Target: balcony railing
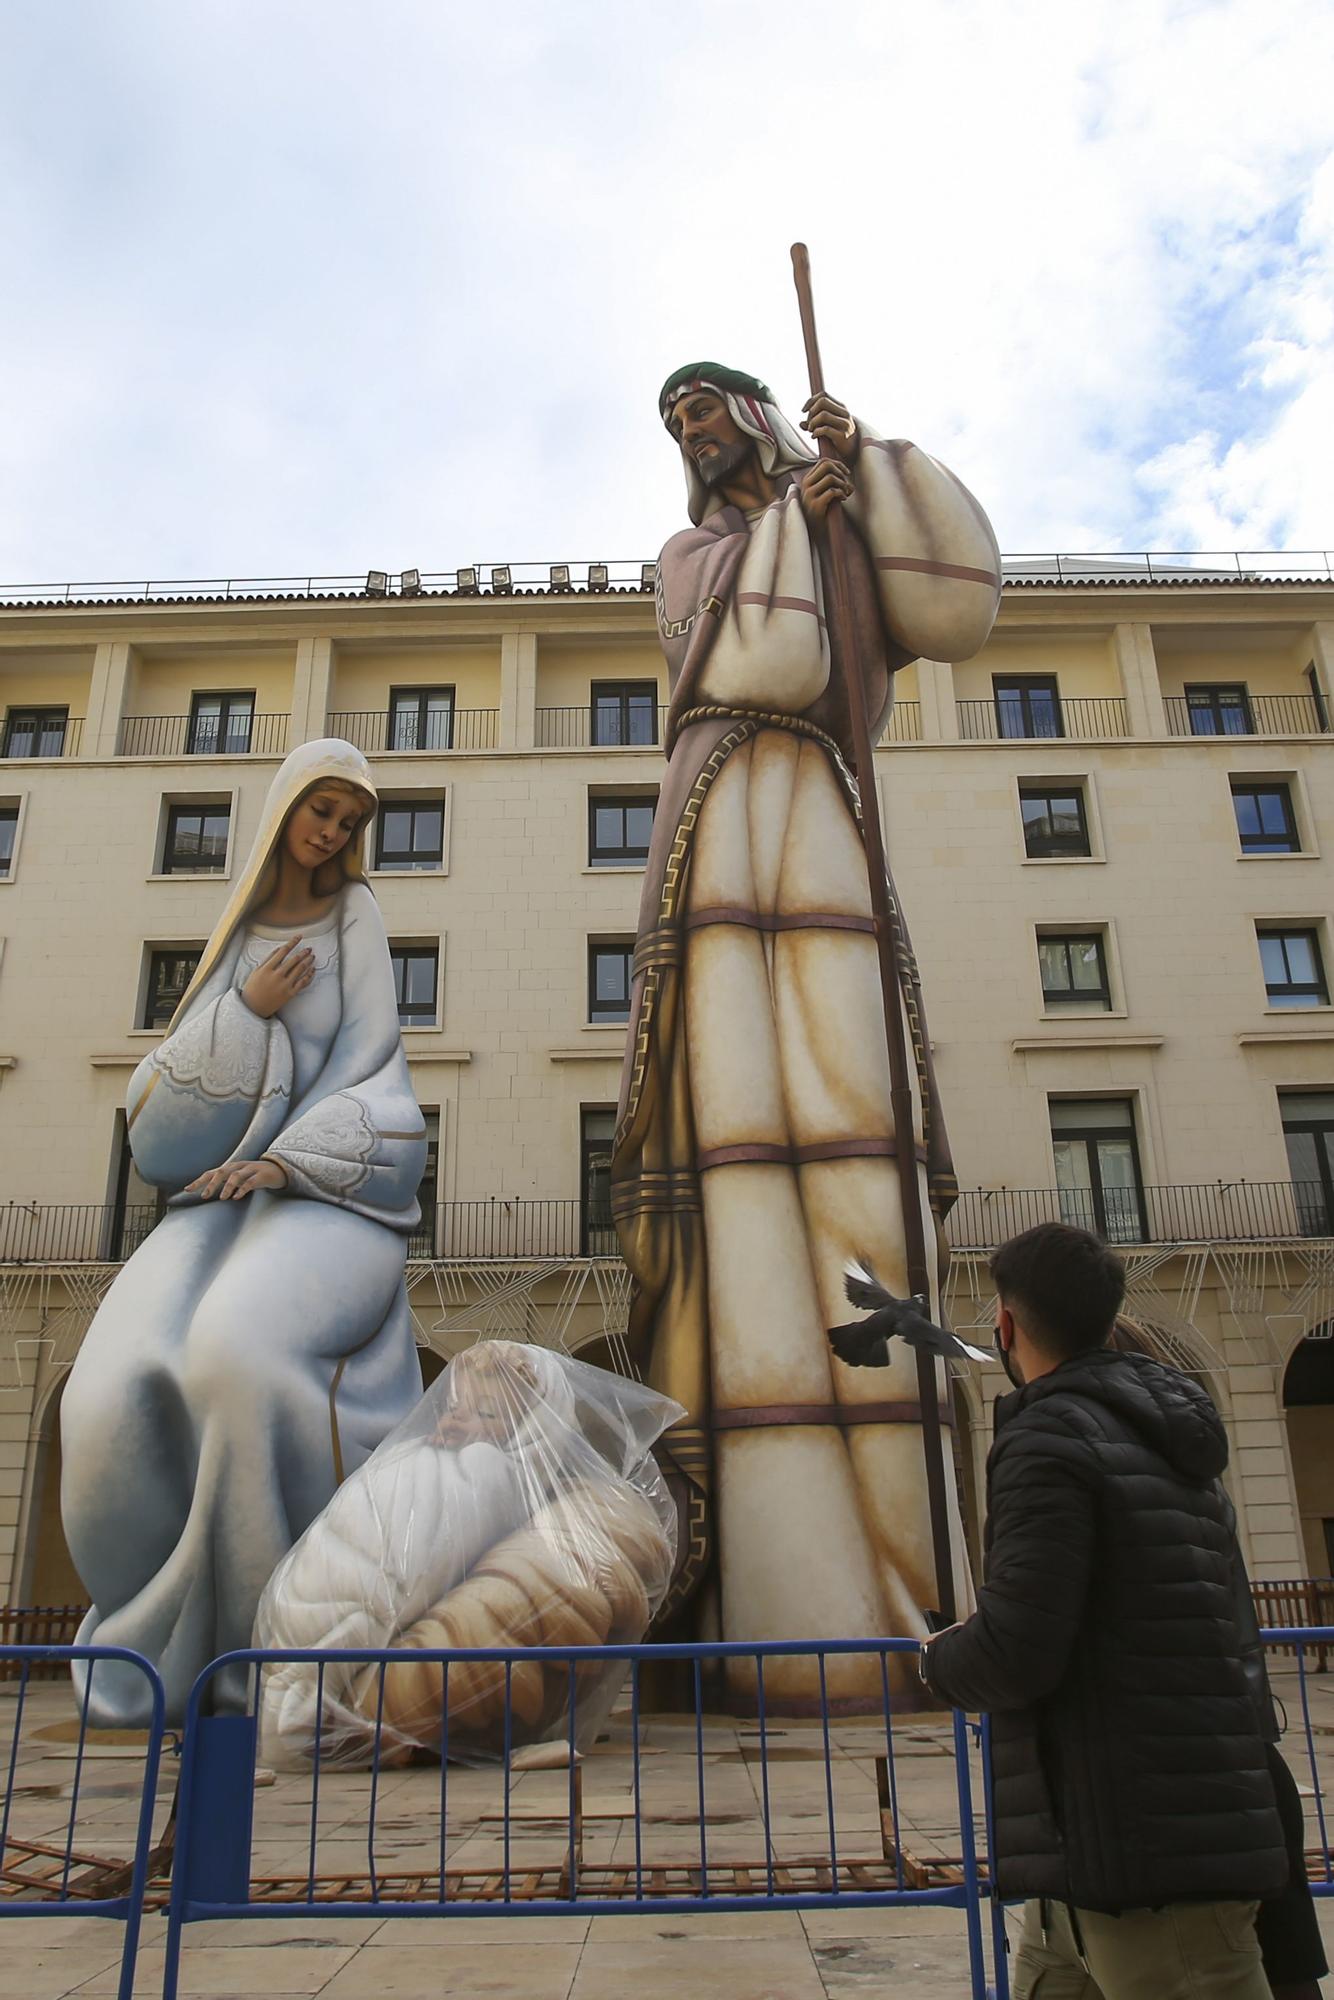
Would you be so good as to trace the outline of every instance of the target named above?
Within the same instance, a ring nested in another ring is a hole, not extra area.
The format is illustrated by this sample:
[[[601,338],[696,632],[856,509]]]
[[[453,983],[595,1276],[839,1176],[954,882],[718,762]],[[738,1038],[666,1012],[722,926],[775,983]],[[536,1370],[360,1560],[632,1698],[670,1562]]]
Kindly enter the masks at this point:
[[[578,706],[538,707],[535,719],[535,742],[537,748],[653,748],[663,742],[668,710],[666,705],[658,705],[653,717],[651,737],[643,732],[650,718],[641,710],[630,716],[630,733],[625,737],[610,735],[595,737],[592,714],[587,703]]]
[[[918,701],[896,701],[885,728],[879,739],[880,744],[921,741],[921,707]]]
[[[965,1190],[946,1222],[948,1239],[957,1250],[987,1251],[1038,1223],[1061,1221],[1090,1229],[1115,1244],[1285,1243],[1334,1236],[1334,1220],[1321,1183],[1236,1181],[1109,1190],[1102,1196],[1080,1190]],[[619,1248],[609,1212],[576,1199],[495,1198],[437,1203],[408,1242],[410,1257],[488,1262],[618,1256]],[[163,1209],[150,1203],[119,1209],[112,1205],[32,1206],[11,1203],[0,1208],[0,1264],[118,1262],[131,1255],[161,1218]]]
[[[45,723],[35,728],[7,727],[0,720],[0,756],[7,759],[73,758],[79,756],[84,718],[72,717]]]
[[[365,712],[341,712],[328,716],[328,735],[348,741],[367,754],[493,750],[498,742],[499,708],[478,708],[428,714],[423,725],[416,716],[391,715],[384,709]]]
[[[1097,740],[1127,736],[1126,702],[1122,697],[1062,697],[1050,707],[1045,703],[1033,713],[1024,713],[1019,704],[1006,701],[998,705],[995,700],[960,700],[956,702],[961,739],[969,741]]]
[[[221,727],[208,718],[185,716],[123,716],[118,749],[119,756],[177,757],[199,755],[286,755],[289,723],[287,714],[256,714],[247,718],[236,717]]]
[[[1216,709],[1194,706],[1183,696],[1164,697],[1169,733],[1176,737],[1280,736],[1329,733],[1329,716],[1322,698],[1300,692],[1281,694],[1247,694],[1244,704]]]

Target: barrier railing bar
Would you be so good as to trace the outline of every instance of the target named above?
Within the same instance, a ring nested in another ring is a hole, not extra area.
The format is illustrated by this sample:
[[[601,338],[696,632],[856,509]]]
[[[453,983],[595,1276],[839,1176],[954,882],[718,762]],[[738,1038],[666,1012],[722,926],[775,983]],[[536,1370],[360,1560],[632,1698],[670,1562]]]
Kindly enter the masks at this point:
[[[756,1653],[757,1684],[757,1703],[761,1762],[762,1810],[765,1840],[766,1872],[766,1883],[769,1895],[774,1894],[775,1880],[767,1744],[767,1724],[764,1685],[764,1662],[762,1654]]]
[[[512,1661],[505,1662],[505,1698],[503,1739],[504,1757],[502,1769],[504,1792],[503,1821],[503,1901],[508,1905],[511,1900],[510,1864],[511,1858],[511,1806],[513,1782],[512,1775]]]
[[[830,1850],[831,1888],[837,1895],[839,1883],[829,1720],[826,1664],[823,1652],[817,1652],[817,1660],[820,1694],[823,1755]]]
[[[378,1668],[377,1705],[368,1817],[368,1867],[371,1886],[371,1899],[373,1903],[379,1901],[375,1853],[375,1831],[382,1738],[384,1700],[387,1663],[381,1658]]]
[[[957,1789],[962,1846],[962,1859],[965,1882],[978,1883],[978,1868],[973,1821],[969,1759],[967,1721],[961,1712],[955,1711],[953,1715]],[[971,1979],[975,1994],[986,1990],[979,1893],[966,1897],[964,1906]]]
[[[1331,1872],[1331,1858],[1324,1809],[1323,1794],[1316,1763],[1314,1735],[1311,1716],[1307,1680],[1305,1644],[1299,1643],[1296,1649],[1298,1682],[1306,1747],[1327,1885],[1334,1883],[1334,1876]]]
[[[28,1663],[26,1659],[21,1662],[20,1681],[3,1808],[3,1817],[0,1821],[0,1861],[7,1851],[11,1809],[28,1682]]]
[[[568,1762],[567,1800],[568,1838],[567,1852],[571,1901],[577,1901],[581,1856],[579,1850],[580,1843],[576,1831],[576,1793],[577,1787],[576,1714],[577,1677],[575,1660],[571,1657],[569,1665],[567,1732]]]
[[[71,1785],[71,1796],[61,1884],[61,1900],[67,1897],[76,1827],[79,1794],[81,1785],[94,1669],[86,1677],[80,1709],[79,1733],[77,1743],[74,1774]]]
[[[317,1853],[319,1792],[323,1739],[322,1727],[317,1721],[312,1768],[311,1831],[308,1871],[307,1898],[313,1903]],[[317,1667],[316,1718],[322,1718],[324,1711],[324,1691],[325,1665],[321,1659]]]
[[[702,1667],[700,1655],[696,1654],[693,1664],[694,1689],[699,1842],[702,1898],[707,1899],[709,1894],[706,1818],[706,1804],[703,1747]]]
[[[643,1890],[641,1754],[640,1749],[640,1697],[639,1676],[640,1662],[637,1658],[631,1666],[631,1721],[633,1756],[633,1791],[635,1815],[635,1871],[637,1900],[642,1900]]]
[[[442,1905],[447,1901],[447,1876],[446,1872],[448,1829],[449,1714],[449,1662],[445,1661],[442,1678],[440,1817],[439,1869],[440,1875],[440,1901]]]

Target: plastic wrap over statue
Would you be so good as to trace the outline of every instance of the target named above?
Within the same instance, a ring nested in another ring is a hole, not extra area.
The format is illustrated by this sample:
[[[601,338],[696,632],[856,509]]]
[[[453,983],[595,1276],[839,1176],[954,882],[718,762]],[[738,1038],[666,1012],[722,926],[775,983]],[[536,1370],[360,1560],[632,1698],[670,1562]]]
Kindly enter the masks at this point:
[[[454,1359],[407,1419],[347,1481],[276,1570],[259,1605],[254,1643],[265,1648],[390,1648],[411,1651],[633,1644],[642,1639],[667,1587],[675,1555],[676,1515],[651,1450],[680,1408],[649,1389],[545,1349],[497,1341],[479,1344]],[[543,1742],[586,1747],[609,1712],[625,1674],[624,1662],[423,1660],[384,1666],[330,1660],[283,1663],[264,1669],[261,1700],[262,1754],[269,1762],[352,1765],[370,1762],[378,1736],[381,1761],[401,1761],[416,1748],[444,1754],[452,1761],[483,1762]]]

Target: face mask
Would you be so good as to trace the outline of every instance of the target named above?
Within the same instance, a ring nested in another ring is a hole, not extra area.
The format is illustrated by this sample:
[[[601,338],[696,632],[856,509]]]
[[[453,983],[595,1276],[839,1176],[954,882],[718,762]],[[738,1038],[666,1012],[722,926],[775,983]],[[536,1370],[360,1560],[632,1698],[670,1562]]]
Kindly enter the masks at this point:
[[[1003,1369],[1012,1387],[1018,1389],[1024,1386],[1024,1380],[1013,1361],[1011,1353],[1003,1348],[1001,1344],[999,1328],[994,1330],[994,1347]]]

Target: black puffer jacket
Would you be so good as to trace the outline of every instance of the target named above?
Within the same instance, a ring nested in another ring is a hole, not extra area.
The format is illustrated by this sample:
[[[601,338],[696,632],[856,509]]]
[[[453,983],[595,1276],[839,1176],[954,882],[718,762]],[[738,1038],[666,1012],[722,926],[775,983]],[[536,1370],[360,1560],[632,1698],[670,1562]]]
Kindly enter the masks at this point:
[[[1067,1362],[1001,1402],[989,1463],[985,1577],[976,1614],[929,1647],[927,1672],[937,1693],[956,1706],[993,1714],[997,1881],[1005,1897],[1050,1897],[1087,1909],[1114,1911],[1198,1899],[1250,1899],[1276,1892],[1286,1880],[1286,1857],[1262,1738],[1269,1732],[1249,1685],[1235,1586],[1237,1559],[1233,1511],[1218,1479],[1228,1457],[1224,1429],[1207,1395],[1193,1381],[1143,1356],[1104,1349]]]

